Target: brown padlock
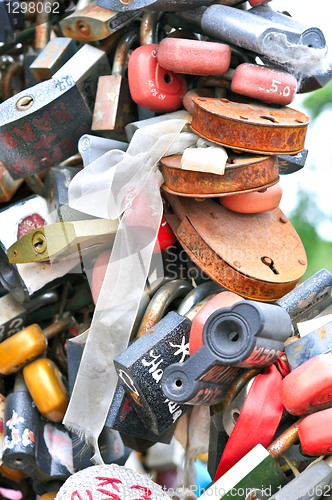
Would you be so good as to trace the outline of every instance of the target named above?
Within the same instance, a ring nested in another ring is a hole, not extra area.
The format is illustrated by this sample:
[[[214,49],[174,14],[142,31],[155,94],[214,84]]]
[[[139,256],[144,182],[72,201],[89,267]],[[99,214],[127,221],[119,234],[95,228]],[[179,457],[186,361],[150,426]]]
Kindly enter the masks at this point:
[[[195,106],[191,126],[191,130],[201,137],[215,143],[238,150],[271,155],[279,153],[290,154],[295,154],[304,150],[304,142],[309,120],[306,115],[287,106],[283,107],[269,106],[256,102],[244,103],[230,101],[226,98],[218,99],[197,97],[193,99]]]
[[[108,76],[102,76],[99,78],[91,130],[109,138],[122,140],[126,140],[125,127],[128,123],[132,122],[138,119],[137,105],[132,101],[129,89],[128,81],[124,76],[127,64],[128,56],[128,52],[133,45],[139,41],[139,29],[132,29],[123,35],[116,49],[112,71],[112,74]]]
[[[261,156],[244,153],[240,155],[236,154],[231,151],[227,151],[228,157],[224,175],[220,175],[208,172],[186,170],[181,168],[181,155],[168,156],[161,159],[160,164],[165,183],[162,188],[169,193],[188,197],[203,198],[231,195],[237,193],[247,193],[272,186],[278,182],[279,178],[279,172],[277,156]]]
[[[301,241],[291,224],[279,208],[258,214],[243,214],[230,211],[212,200],[197,201],[192,198],[179,197],[164,192],[175,213],[165,217],[184,249],[195,263],[212,279],[227,289],[246,298],[266,302],[276,301],[294,288],[306,270],[306,254]]]

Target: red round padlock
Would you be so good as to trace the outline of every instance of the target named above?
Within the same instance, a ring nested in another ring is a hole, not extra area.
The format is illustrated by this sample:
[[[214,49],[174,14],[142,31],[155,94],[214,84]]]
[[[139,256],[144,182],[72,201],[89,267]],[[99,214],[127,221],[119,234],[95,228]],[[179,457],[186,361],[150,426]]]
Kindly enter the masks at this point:
[[[269,103],[273,103],[281,105],[287,105],[291,103],[296,95],[297,87],[297,81],[295,77],[286,72],[265,66],[248,63],[243,63],[236,67],[231,84],[231,90],[236,93],[251,97]]]
[[[175,111],[181,108],[183,97],[187,89],[186,81],[181,76],[162,68],[158,62],[157,56],[158,48],[158,44],[151,44],[142,46],[133,51],[129,59],[128,70],[128,78],[130,91],[132,99],[139,105],[149,110],[161,113],[165,113]]]
[[[157,252],[166,250],[174,245],[176,241],[176,237],[164,217],[163,215],[159,229],[156,243],[154,247],[153,253],[157,253]]]
[[[328,352],[314,357],[300,365],[284,378],[280,387],[280,394],[282,402],[289,413],[293,415],[305,415],[327,407],[332,406],[332,353]]]
[[[226,44],[176,38],[165,38],[159,43],[158,57],[158,61],[162,68],[178,73],[206,76],[212,75],[219,76],[226,72],[229,67],[231,58],[231,48]]]
[[[238,302],[245,300],[241,297],[233,292],[226,291],[218,294],[210,300],[204,306],[196,315],[193,320],[190,333],[189,344],[189,354],[191,355],[199,349],[203,344],[203,329],[206,321],[211,314],[217,310],[227,307],[230,307]]]
[[[332,408],[323,410],[308,416],[304,418],[300,424],[298,429],[301,446],[304,452],[309,455],[316,456],[327,455],[332,453],[332,428],[331,424],[332,418]]]
[[[282,189],[279,182],[261,192],[262,191],[257,191],[250,193],[236,194],[236,195],[220,197],[219,199],[223,206],[235,212],[242,213],[260,213],[272,210],[278,207],[282,196]]]

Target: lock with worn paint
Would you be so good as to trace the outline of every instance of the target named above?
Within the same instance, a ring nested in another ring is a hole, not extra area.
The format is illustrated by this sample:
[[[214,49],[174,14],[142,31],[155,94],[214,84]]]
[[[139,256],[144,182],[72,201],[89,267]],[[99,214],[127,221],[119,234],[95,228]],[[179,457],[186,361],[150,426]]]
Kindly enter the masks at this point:
[[[34,324],[16,333],[2,342],[0,344],[0,372],[2,375],[6,375],[17,372],[23,367],[38,357],[47,347],[48,340],[52,338],[57,334],[69,328],[72,323],[71,317],[54,322],[49,326],[42,330],[38,324]]]
[[[154,326],[152,330],[148,331],[114,360],[115,367],[120,381],[124,389],[129,396],[136,411],[146,426],[154,432],[159,435],[166,431],[189,407],[175,403],[164,395],[161,388],[161,381],[165,368],[175,360],[184,361],[188,355],[188,345],[190,326],[190,321],[174,312],[171,312]]]
[[[75,54],[53,75],[53,79],[60,79],[70,74],[89,109],[93,112],[98,84],[98,78],[104,75],[109,75],[111,71],[107,56],[105,52],[88,44],[86,44]],[[76,111],[78,118],[81,118],[81,114],[76,106]],[[85,133],[90,132],[87,130],[81,132],[78,138]]]
[[[275,305],[249,301],[242,301],[232,306],[218,309],[209,316],[205,323],[203,331],[203,345],[197,350],[183,363],[176,363],[165,369],[162,381],[162,388],[166,397],[178,403],[211,405],[219,402],[225,395],[229,385],[240,373],[241,368],[255,367],[256,368],[269,366],[277,360],[282,352],[284,342],[292,332],[291,320],[287,312]]]
[[[72,461],[71,440],[67,431],[62,424],[56,424],[42,419],[25,385],[22,374],[21,372],[16,376],[14,392],[5,399],[3,463],[8,467],[15,470],[21,470],[33,479],[35,492],[40,495],[53,490],[56,485],[60,487],[67,478],[74,472]]]
[[[244,297],[265,302],[276,301],[294,288],[305,271],[306,265],[306,258],[303,246],[295,230],[279,208],[259,214],[241,214],[230,211],[211,200],[197,201],[192,198],[187,198],[173,195],[166,192],[165,195],[176,214],[166,215],[167,220],[182,246],[192,260],[212,279],[227,289]],[[285,250],[290,247],[293,249],[291,255]],[[259,248],[256,246],[259,239]]]
[[[137,29],[132,29],[124,34],[120,40],[115,52],[114,60],[111,74],[107,76],[102,76],[99,78],[93,117],[92,130],[113,139],[126,140],[124,127],[129,123],[137,120],[137,108],[131,96],[129,88],[128,81],[124,76],[127,66],[127,59],[129,50],[139,41],[139,33]]]
[[[24,178],[58,164],[76,152],[79,137],[90,130],[91,120],[91,113],[81,95],[70,74],[62,74],[21,92],[0,104],[0,154],[4,165],[14,180]]]
[[[158,44],[150,44],[138,48],[133,52],[129,60],[128,71],[128,76],[130,92],[133,100],[139,105],[149,110],[161,113],[166,113],[178,110],[182,107],[182,103],[183,97],[187,90],[187,84],[184,78],[177,74],[163,69],[158,62],[157,56],[158,52]]]
[[[77,51],[77,47],[75,43],[71,38],[61,37],[57,37],[50,40],[30,66],[30,70],[37,82],[41,82],[53,77],[53,76]]]
[[[98,6],[95,1],[93,1],[81,9],[75,11],[64,19],[60,21],[60,26],[64,35],[73,39],[88,42],[101,40],[120,30],[140,15],[140,12],[136,11],[132,11],[123,13],[114,11]]]

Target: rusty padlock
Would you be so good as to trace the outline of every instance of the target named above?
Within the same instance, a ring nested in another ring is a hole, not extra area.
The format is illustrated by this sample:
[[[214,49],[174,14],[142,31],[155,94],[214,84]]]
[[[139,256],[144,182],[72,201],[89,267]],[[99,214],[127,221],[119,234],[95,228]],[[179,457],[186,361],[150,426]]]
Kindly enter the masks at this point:
[[[71,38],[61,37],[55,37],[48,42],[46,46],[42,49],[40,53],[35,59],[30,66],[30,70],[37,82],[42,82],[52,77],[77,51],[77,47],[75,43]]]

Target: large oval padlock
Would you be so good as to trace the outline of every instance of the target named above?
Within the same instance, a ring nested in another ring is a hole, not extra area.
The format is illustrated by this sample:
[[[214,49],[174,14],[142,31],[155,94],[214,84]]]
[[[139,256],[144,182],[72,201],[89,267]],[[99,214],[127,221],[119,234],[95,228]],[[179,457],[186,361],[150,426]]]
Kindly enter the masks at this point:
[[[183,97],[187,89],[187,85],[184,79],[179,75],[163,69],[158,62],[157,56],[158,52],[158,44],[151,44],[135,49],[129,58],[128,73],[129,86],[132,98],[137,104],[155,112],[164,113],[175,111],[181,108]]]

